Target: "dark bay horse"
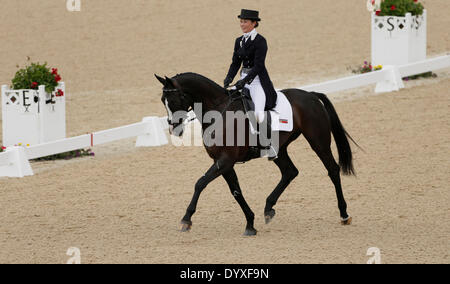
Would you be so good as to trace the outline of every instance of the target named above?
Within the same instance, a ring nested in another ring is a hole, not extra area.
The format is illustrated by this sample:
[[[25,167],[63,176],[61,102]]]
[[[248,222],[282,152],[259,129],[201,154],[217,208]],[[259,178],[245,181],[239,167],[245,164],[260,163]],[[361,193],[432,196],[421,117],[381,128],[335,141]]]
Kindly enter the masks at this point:
[[[340,171],[346,175],[354,175],[351,148],[347,137],[353,140],[344,129],[332,104],[327,97],[323,94],[295,89],[284,89],[283,92],[292,105],[294,126],[292,132],[279,132],[279,147],[278,158],[274,160],[281,172],[281,181],[267,198],[264,213],[266,223],[270,222],[275,215],[274,206],[282,193],[291,182],[299,173],[289,156],[287,150],[289,144],[303,134],[324,165],[335,188],[342,225],[349,225],[353,219],[347,214],[347,205],[342,192],[340,177]],[[243,111],[242,101],[232,101],[228,90],[223,88],[206,77],[193,73],[182,73],[172,78],[155,76],[163,85],[162,101],[168,112],[168,121],[171,130],[180,128],[186,116],[177,121],[173,119],[173,112],[186,112],[193,108],[195,103],[201,103],[203,112],[218,111],[225,117],[229,111]],[[207,152],[214,162],[207,172],[197,181],[192,199],[181,222],[183,231],[190,231],[192,224],[191,217],[195,213],[198,200],[200,195],[207,185],[219,176],[223,176],[227,183],[231,192],[243,211],[247,222],[244,235],[256,235],[257,231],[254,227],[254,214],[247,203],[242,193],[234,167],[236,163],[247,161],[250,148],[246,139],[246,144],[242,146],[205,146]],[[331,143],[331,133],[333,134],[339,156],[339,164],[335,161],[330,147]],[[201,117],[197,116],[204,132],[209,124],[202,122]],[[247,139],[249,130],[247,122],[245,130]],[[182,131],[174,131],[176,136],[182,135]],[[228,126],[224,124],[224,129]]]

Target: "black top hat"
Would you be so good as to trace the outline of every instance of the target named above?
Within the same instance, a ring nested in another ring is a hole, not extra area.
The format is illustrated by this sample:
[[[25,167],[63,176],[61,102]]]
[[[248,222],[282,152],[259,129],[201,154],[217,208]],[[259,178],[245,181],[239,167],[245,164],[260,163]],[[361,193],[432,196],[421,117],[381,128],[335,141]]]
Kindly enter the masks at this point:
[[[258,11],[243,9],[242,8],[240,16],[239,14],[238,17],[238,18],[243,19],[247,19],[257,21],[261,21],[261,19],[259,17],[259,13]]]

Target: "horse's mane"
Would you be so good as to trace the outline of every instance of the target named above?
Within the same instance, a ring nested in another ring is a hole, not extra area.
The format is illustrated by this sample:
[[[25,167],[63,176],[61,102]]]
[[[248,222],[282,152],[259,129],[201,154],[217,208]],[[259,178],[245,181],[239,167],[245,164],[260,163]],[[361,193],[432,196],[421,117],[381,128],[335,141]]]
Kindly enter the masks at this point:
[[[194,80],[204,82],[209,84],[214,87],[223,92],[225,89],[221,86],[210,79],[202,75],[195,73],[191,72],[187,72],[185,73],[177,74],[177,75],[173,77],[173,79],[178,80],[178,79],[185,80]]]

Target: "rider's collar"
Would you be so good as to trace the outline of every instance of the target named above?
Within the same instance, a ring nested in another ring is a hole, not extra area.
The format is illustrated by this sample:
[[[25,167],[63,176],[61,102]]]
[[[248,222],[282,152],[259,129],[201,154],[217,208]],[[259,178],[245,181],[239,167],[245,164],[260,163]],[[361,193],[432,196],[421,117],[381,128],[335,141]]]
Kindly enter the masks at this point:
[[[243,37],[245,38],[243,39],[248,39],[246,38],[251,37],[252,42],[253,41],[258,33],[257,32],[255,28],[253,30],[247,33],[244,33]]]

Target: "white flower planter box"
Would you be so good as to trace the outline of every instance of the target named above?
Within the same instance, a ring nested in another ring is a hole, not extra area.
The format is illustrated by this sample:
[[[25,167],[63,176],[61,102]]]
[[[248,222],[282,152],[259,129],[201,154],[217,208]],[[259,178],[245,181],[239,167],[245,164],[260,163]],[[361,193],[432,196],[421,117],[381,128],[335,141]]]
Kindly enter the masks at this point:
[[[377,16],[372,12],[372,23],[371,27],[372,39],[372,56],[371,60],[373,66],[380,65],[401,65],[419,61],[426,59],[427,41],[427,13],[425,9],[422,15],[412,16],[409,12],[405,17],[385,16]]]
[[[45,92],[45,86],[39,86],[38,90],[27,89],[19,90],[11,90],[4,84],[1,89],[2,103],[2,127],[3,129],[2,144],[7,147],[21,144],[22,146],[31,145],[35,145],[66,138],[65,84],[61,81],[55,90],[61,89],[64,93],[64,96],[56,97],[56,91],[50,94]]]

